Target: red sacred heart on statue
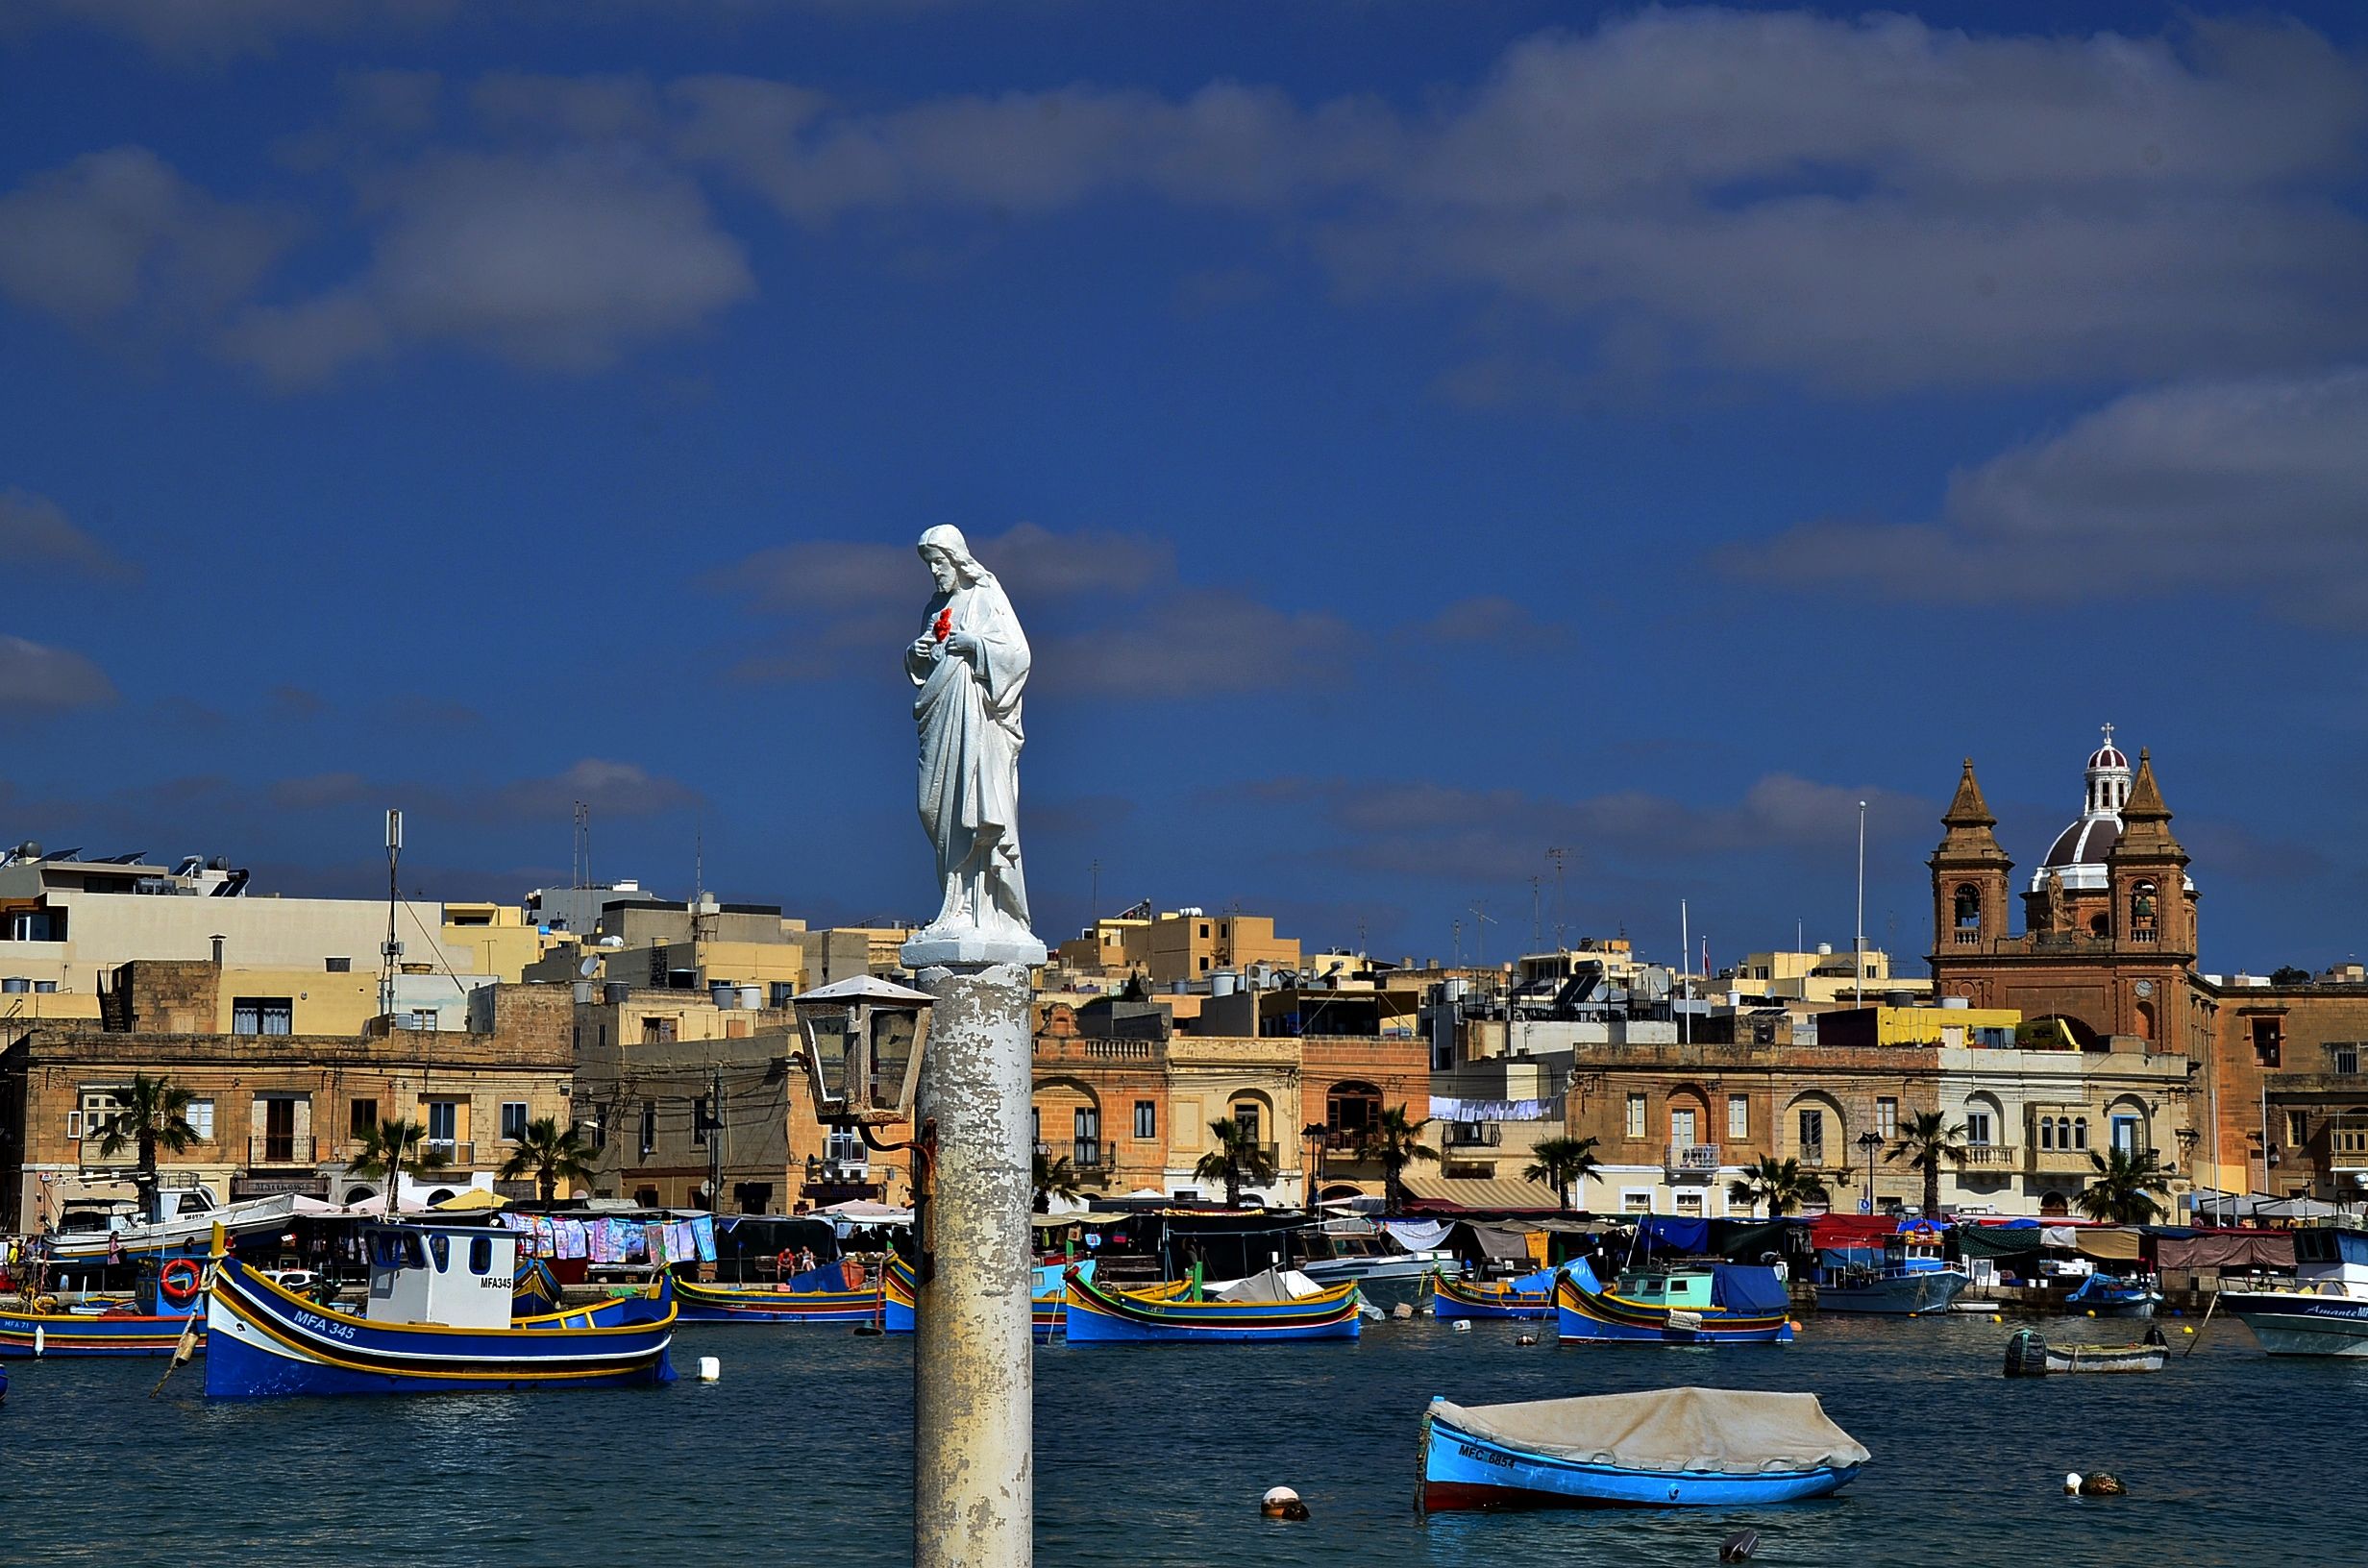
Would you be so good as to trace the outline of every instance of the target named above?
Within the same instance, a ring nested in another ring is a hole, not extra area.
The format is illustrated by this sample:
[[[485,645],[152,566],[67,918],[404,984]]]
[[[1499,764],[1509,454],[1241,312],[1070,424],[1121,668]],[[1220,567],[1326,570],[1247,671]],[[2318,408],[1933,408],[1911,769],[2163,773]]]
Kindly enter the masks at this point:
[[[952,620],[950,606],[941,610],[934,625],[933,635],[934,640],[942,643],[947,640],[951,629]]]

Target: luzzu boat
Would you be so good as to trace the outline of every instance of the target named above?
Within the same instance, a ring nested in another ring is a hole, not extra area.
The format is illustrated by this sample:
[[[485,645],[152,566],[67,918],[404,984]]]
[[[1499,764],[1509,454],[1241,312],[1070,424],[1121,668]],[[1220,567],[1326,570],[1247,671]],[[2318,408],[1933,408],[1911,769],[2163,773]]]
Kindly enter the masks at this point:
[[[506,1231],[477,1227],[399,1224],[367,1230],[371,1269],[366,1312],[358,1316],[313,1304],[230,1257],[217,1261],[207,1299],[207,1393],[212,1397],[385,1394],[580,1387],[670,1383],[676,1378],[667,1355],[677,1317],[671,1281],[662,1277],[657,1294],[610,1301],[594,1308],[512,1319],[517,1238]]]
[[[1046,1343],[1062,1333],[1066,1322],[1064,1276],[1072,1265],[1089,1281],[1094,1275],[1095,1261],[1087,1260],[1073,1265],[1058,1263],[1035,1266],[1031,1275],[1031,1332],[1035,1342]],[[883,1275],[880,1290],[872,1298],[880,1304],[882,1331],[889,1334],[914,1333],[915,1278],[910,1264],[893,1254]]]
[[[1787,1343],[1793,1338],[1787,1290],[1772,1269],[1764,1266],[1717,1263],[1641,1269],[1622,1274],[1615,1286],[1605,1289],[1585,1262],[1572,1262],[1562,1269],[1555,1287],[1556,1321],[1562,1340],[1615,1340],[1686,1344]]]
[[[2088,1313],[2097,1317],[2151,1318],[2161,1299],[2160,1293],[2142,1281],[2123,1279],[2101,1273],[2092,1273],[2065,1298],[2064,1306],[2068,1311]]]
[[[204,1293],[204,1265],[198,1259],[179,1255],[154,1264],[144,1264],[134,1300],[101,1311],[58,1311],[45,1296],[25,1311],[0,1308],[0,1357],[124,1357],[165,1356],[173,1353]]]
[[[1438,1319],[1533,1319],[1550,1317],[1555,1313],[1554,1293],[1556,1271],[1548,1269],[1511,1281],[1474,1282],[1435,1272],[1431,1277],[1432,1311]]]
[[[1423,1475],[1417,1501],[1420,1511],[1604,1506],[1748,1506],[1790,1502],[1829,1495],[1856,1478],[1869,1452],[1827,1417],[1813,1394],[1754,1392],[1687,1387],[1468,1408],[1434,1398],[1422,1422]]]
[[[1886,1233],[1869,1227],[1865,1216],[1828,1216],[1812,1228],[1818,1253],[1816,1302],[1818,1311],[1909,1316],[1945,1313],[1969,1283],[1968,1271],[1946,1261],[1942,1232],[1923,1222]],[[1831,1240],[1816,1232],[1827,1226],[1843,1232]]]
[[[858,1260],[843,1259],[796,1275],[777,1286],[748,1285],[704,1285],[678,1279],[673,1286],[681,1321],[784,1322],[817,1324],[858,1324],[872,1322],[881,1314],[881,1283]]]
[[[1073,1267],[1065,1274],[1066,1338],[1070,1344],[1128,1342],[1268,1341],[1358,1337],[1361,1328],[1359,1289],[1352,1283],[1285,1299],[1211,1299],[1196,1288],[1196,1281],[1178,1281],[1147,1290],[1124,1290],[1098,1286]]]

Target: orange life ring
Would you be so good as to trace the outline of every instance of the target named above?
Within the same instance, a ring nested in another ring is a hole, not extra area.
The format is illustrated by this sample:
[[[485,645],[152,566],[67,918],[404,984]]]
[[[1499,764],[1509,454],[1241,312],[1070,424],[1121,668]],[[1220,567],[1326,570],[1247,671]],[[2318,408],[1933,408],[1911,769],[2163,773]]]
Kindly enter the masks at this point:
[[[192,1259],[177,1258],[165,1262],[159,1274],[159,1294],[166,1304],[178,1309],[185,1309],[196,1300],[202,1288],[202,1270]]]
[[[863,1288],[867,1282],[867,1270],[860,1261],[851,1258],[844,1261],[843,1273],[846,1288],[852,1290]]]

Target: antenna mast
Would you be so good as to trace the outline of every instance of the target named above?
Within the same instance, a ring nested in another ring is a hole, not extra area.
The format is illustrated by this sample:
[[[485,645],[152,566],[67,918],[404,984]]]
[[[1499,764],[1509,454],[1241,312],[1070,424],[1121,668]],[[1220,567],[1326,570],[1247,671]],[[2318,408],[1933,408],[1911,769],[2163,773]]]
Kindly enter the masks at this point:
[[[400,809],[389,808],[385,813],[384,837],[388,872],[387,933],[382,951],[382,972],[380,992],[381,1016],[390,1021],[395,1011],[397,983],[403,945],[398,936],[399,859],[403,844],[403,815]]]

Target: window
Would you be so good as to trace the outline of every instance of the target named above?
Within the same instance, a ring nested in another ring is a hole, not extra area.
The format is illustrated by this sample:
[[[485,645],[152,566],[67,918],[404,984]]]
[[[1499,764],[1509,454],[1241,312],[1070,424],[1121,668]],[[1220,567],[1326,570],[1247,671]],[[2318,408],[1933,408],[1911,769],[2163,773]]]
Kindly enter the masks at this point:
[[[645,1186],[635,1188],[634,1202],[636,1206],[646,1209],[654,1209],[661,1206],[659,1190],[654,1187]]]
[[[2287,1111],[2284,1115],[2285,1140],[2289,1146],[2299,1148],[2307,1144],[2309,1138],[2308,1113],[2302,1111]]]
[[[643,1044],[655,1044],[673,1042],[677,1038],[677,1023],[673,1017],[648,1017],[643,1019]]]
[[[1978,930],[1981,922],[1981,904],[1978,891],[1970,885],[1961,885],[1956,891],[1953,901],[1954,920],[1957,929],[1963,931]]]
[[[1383,1113],[1383,1096],[1377,1085],[1344,1080],[1326,1091],[1324,1121],[1327,1146],[1337,1149],[1348,1149],[1362,1145],[1379,1122]]]
[[[480,1237],[470,1239],[469,1267],[472,1274],[482,1276],[491,1273],[492,1260],[492,1243],[490,1237]]]
[[[2126,1155],[2135,1156],[2140,1146],[2140,1118],[2134,1115],[2115,1115],[2109,1118],[2109,1130],[2110,1147]]]
[[[1986,1146],[1992,1142],[1992,1120],[1988,1111],[1968,1111],[1965,1117],[1966,1140],[1969,1145]]]
[[[2041,1116],[2038,1121],[2039,1145],[2042,1150],[2051,1151],[2056,1148],[2056,1119],[2048,1116]]]
[[[448,1099],[437,1099],[429,1101],[427,1108],[428,1140],[432,1143],[450,1144],[456,1141],[458,1121],[457,1114],[459,1102]]]
[[[642,1104],[640,1117],[639,1139],[640,1154],[646,1158],[655,1150],[657,1116],[656,1106],[654,1100],[645,1100]],[[654,1199],[644,1207],[655,1205]]]
[[[1626,1098],[1625,1137],[1632,1139],[1641,1139],[1645,1136],[1646,1120],[1646,1096],[1641,1093],[1629,1093]]]
[[[529,1107],[527,1102],[503,1102],[500,1107],[500,1118],[501,1136],[504,1140],[515,1142],[523,1139],[527,1131]]]
[[[2275,1068],[2281,1066],[2282,1045],[2282,1020],[2277,1017],[2251,1018],[2251,1040],[2257,1066]]]
[[[1704,1212],[1703,1193],[1697,1188],[1689,1188],[1676,1192],[1674,1201],[1676,1214],[1686,1217],[1701,1217]]]
[[[769,1002],[771,1007],[777,1009],[792,1006],[795,993],[795,982],[776,981],[770,984]],[[765,1201],[770,1201],[770,1188],[768,1185]],[[763,1213],[762,1209],[745,1212]]]
[[[1647,1214],[1652,1213],[1653,1193],[1652,1188],[1623,1188],[1621,1194],[1621,1208],[1623,1213],[1635,1214]]]
[[[2356,1167],[2368,1158],[2368,1112],[2356,1108],[2339,1117],[2332,1131],[2331,1140],[2334,1153],[2340,1163]]]
[[[1875,1125],[1873,1130],[1886,1140],[1895,1139],[1897,1133],[1898,1102],[1895,1097],[1878,1097],[1875,1104]]]
[[[1232,1118],[1241,1130],[1244,1140],[1254,1144],[1261,1141],[1262,1108],[1257,1101],[1241,1101],[1232,1106]]]
[[[1206,921],[1198,923],[1198,936],[1203,939],[1207,939],[1210,935],[1210,927]]]
[[[1041,1127],[1041,1111],[1036,1107],[1030,1106],[1030,1142],[1033,1147],[1042,1147],[1043,1141]]]
[[[2359,1072],[2357,1042],[2330,1045],[2332,1071],[2337,1074],[2354,1075]]]
[[[1695,1143],[1696,1121],[1695,1111],[1690,1108],[1672,1108],[1670,1112],[1670,1141],[1673,1146],[1691,1147]]]
[[[233,1034],[246,1036],[286,1036],[292,1034],[292,999],[284,997],[236,997],[233,1004]]]
[[[439,1273],[448,1272],[450,1261],[450,1236],[441,1232],[433,1232],[427,1238],[435,1270]]]
[[[349,1136],[359,1140],[374,1134],[379,1124],[378,1103],[375,1098],[354,1098],[349,1101]]]
[[[1824,1119],[1822,1109],[1810,1108],[1799,1111],[1798,1117],[1800,1158],[1813,1163],[1822,1163],[1824,1155]]]
[[[210,1099],[191,1099],[185,1108],[185,1118],[200,1141],[212,1142],[214,1138],[214,1102]]]
[[[1073,1163],[1080,1168],[1098,1168],[1101,1164],[1098,1109],[1088,1107],[1075,1110],[1073,1116]]]
[[[2088,1131],[2086,1117],[2079,1117],[2072,1120],[2072,1142],[2070,1146],[2077,1151],[2085,1151],[2088,1147]]]
[[[1198,965],[1200,971],[1207,972],[1212,968],[1212,960],[1208,957],[1204,956],[1199,958]]]
[[[1133,1111],[1134,1138],[1140,1140],[1153,1139],[1156,1136],[1156,1102],[1139,1100],[1134,1102]]]
[[[770,1212],[774,1183],[742,1182],[734,1185],[734,1194],[742,1213],[762,1215]]]
[[[692,1143],[696,1146],[705,1146],[708,1141],[708,1135],[716,1126],[713,1098],[702,1095],[694,1100],[694,1115]]]
[[[326,959],[326,972],[336,973],[350,973],[352,969],[352,961],[350,957],[331,957]]]
[[[1742,1140],[1749,1137],[1749,1102],[1746,1096],[1733,1095],[1728,1098],[1726,1132],[1729,1140]]]

